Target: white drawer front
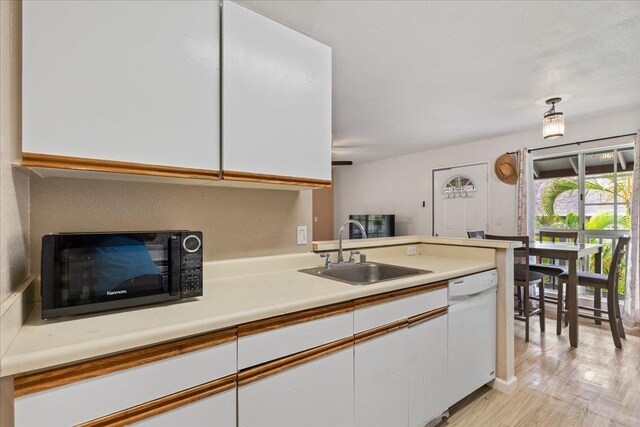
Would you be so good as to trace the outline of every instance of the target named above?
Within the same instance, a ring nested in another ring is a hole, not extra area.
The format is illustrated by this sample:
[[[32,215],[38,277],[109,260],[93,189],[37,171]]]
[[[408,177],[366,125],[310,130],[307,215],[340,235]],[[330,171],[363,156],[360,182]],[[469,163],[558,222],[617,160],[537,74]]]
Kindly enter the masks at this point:
[[[354,317],[354,332],[358,333],[400,320],[432,310],[441,307],[447,306],[447,289],[446,288],[430,291],[400,299],[361,308],[355,310]]]
[[[238,369],[242,369],[315,347],[353,335],[353,311],[328,317],[309,321],[251,335],[243,336],[238,339]]]
[[[73,425],[90,420],[214,380],[236,372],[236,341],[216,346],[90,379],[81,381],[15,399],[15,423],[16,427],[52,426]]]
[[[138,427],[172,427],[181,426],[198,427],[202,426],[213,427],[236,427],[236,388],[221,393],[178,408],[156,416],[145,419],[132,425]]]

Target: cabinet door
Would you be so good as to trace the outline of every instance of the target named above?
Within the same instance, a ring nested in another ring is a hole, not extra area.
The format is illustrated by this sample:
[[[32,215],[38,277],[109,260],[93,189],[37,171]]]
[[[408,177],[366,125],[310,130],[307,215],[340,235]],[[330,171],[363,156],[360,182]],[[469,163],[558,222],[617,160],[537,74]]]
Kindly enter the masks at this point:
[[[211,170],[219,170],[219,1],[51,1],[24,1],[23,6],[23,152],[93,159]]]
[[[223,79],[223,167],[226,179],[243,178],[256,174],[331,180],[331,52],[330,48],[306,36],[235,3],[226,0],[223,5]],[[269,180],[267,175],[254,179]]]
[[[353,356],[353,345],[349,347],[291,368],[283,370],[267,377],[242,385],[242,373],[240,377],[240,386],[238,390],[238,402],[239,426],[284,427],[323,426],[321,427],[353,426],[353,407],[354,403],[353,380],[354,361]]]
[[[409,325],[408,332],[409,362],[409,427],[422,427],[435,418],[442,414],[447,408],[444,391],[446,387],[447,371],[447,314]]]
[[[408,330],[406,326],[391,332],[386,333],[359,343],[356,335],[355,358],[355,421],[357,426],[368,427],[378,426],[383,427],[399,427],[408,425],[408,369],[407,338]]]
[[[150,427],[170,427],[181,426],[198,427],[202,426],[215,427],[236,427],[236,388],[226,391],[155,416],[143,420],[132,424],[137,427],[149,426]]]

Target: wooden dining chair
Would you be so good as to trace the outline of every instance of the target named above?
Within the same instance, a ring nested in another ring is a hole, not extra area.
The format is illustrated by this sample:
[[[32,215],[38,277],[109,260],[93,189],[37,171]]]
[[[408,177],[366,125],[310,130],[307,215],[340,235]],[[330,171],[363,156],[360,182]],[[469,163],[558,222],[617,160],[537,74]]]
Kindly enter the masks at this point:
[[[594,320],[608,320],[610,327],[614,343],[617,348],[622,348],[621,338],[625,338],[625,334],[622,322],[619,303],[618,286],[618,281],[620,273],[630,239],[630,237],[619,237],[612,257],[608,275],[581,271],[578,272],[578,286],[583,286],[592,287],[598,290],[605,290],[607,293],[607,309],[604,310],[597,306],[591,307],[577,305],[579,309],[592,311],[594,315],[579,313],[579,317],[588,318]],[[568,273],[564,273],[559,276],[559,280],[568,281]],[[603,319],[595,314],[606,314],[608,319]]]
[[[558,288],[556,297],[551,296],[544,293],[545,302],[549,302],[557,305],[557,319],[556,330],[557,336],[561,334],[563,319],[566,327],[569,319],[562,315],[565,311],[564,302],[564,293],[563,282],[558,280],[557,284]],[[577,231],[554,231],[539,231],[539,238],[540,242],[547,240],[553,243],[562,242],[577,244],[579,235]],[[555,280],[559,275],[567,273],[567,267],[555,264],[556,260],[551,258],[552,264],[534,263],[529,265],[531,270],[545,275],[551,277]]]
[[[484,230],[480,230],[478,231],[467,231],[467,234],[468,238],[474,238],[483,239],[485,238],[485,234]]]
[[[540,326],[541,332],[545,332],[545,303],[544,298],[538,298],[538,308],[533,308],[531,305],[530,286],[538,285],[539,295],[543,295],[543,282],[544,274],[536,272],[530,270],[529,261],[530,253],[528,236],[508,236],[490,235],[488,234],[484,237],[489,240],[497,240],[518,241],[522,243],[523,247],[514,249],[514,284],[522,293],[523,298],[519,298],[518,314],[514,316],[516,320],[524,321],[526,326],[525,340],[529,342],[529,325],[531,317],[538,315],[540,319]]]

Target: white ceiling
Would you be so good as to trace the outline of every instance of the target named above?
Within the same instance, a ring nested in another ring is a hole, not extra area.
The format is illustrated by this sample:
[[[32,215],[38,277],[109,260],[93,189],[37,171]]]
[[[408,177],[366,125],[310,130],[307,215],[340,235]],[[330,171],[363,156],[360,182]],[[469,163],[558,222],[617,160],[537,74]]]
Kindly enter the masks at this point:
[[[556,94],[568,99],[556,109],[564,112],[567,121],[594,114],[631,109],[640,106],[640,2],[478,2],[259,0],[240,0],[239,2],[277,21],[288,25],[333,48],[333,112],[334,160],[367,161],[541,127],[545,99]]]

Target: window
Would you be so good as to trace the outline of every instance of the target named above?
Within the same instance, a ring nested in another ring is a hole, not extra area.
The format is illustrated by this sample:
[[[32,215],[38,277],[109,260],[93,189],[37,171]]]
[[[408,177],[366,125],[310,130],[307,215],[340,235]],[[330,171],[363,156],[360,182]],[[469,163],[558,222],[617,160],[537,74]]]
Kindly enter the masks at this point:
[[[468,177],[463,175],[459,175],[450,179],[445,185],[442,191],[445,195],[446,193],[448,197],[467,197],[470,195],[468,193],[476,191],[475,185],[472,180]]]
[[[578,168],[579,157],[575,155],[534,161],[534,179],[536,215],[535,219],[536,229],[580,229],[580,220]]]
[[[603,260],[598,260],[593,256],[585,261],[584,270],[607,274],[613,250],[619,236],[628,234],[630,227],[630,206],[632,190],[633,148],[613,148],[600,151],[553,157],[547,157],[534,160],[535,217],[536,235],[541,230],[570,229],[579,231],[581,242],[603,244]],[[623,268],[619,283],[619,291],[623,296],[625,285],[625,272]]]

